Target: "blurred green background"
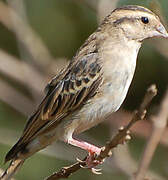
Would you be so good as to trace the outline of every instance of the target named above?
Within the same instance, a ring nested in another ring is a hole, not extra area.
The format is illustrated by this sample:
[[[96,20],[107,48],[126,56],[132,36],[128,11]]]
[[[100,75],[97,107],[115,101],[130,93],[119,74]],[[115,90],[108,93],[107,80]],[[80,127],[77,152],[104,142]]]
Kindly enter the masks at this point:
[[[88,5],[90,1],[74,0],[24,0],[25,8],[29,22],[33,29],[40,37],[55,60],[62,58],[71,59],[77,50],[84,41],[96,28],[98,24],[96,6],[95,7]],[[159,91],[158,95],[153,102],[153,107],[157,107],[166,89],[168,82],[168,59],[164,53],[161,53],[156,45],[156,41],[146,40],[139,53],[136,74],[123,107],[123,109],[131,111],[136,109],[140,103],[147,88],[150,84],[155,83],[157,86]],[[60,152],[61,155],[54,154],[54,150],[45,154],[37,153],[25,162],[24,166],[16,176],[16,180],[39,180],[43,179],[62,167],[69,165],[75,161],[76,154],[84,158],[84,156],[78,148],[72,148],[71,146],[60,143],[58,145],[62,148]],[[26,119],[24,115],[17,111],[4,101],[0,100],[0,167],[4,169],[8,165],[3,165],[5,155],[20,135],[23,129]],[[80,180],[89,179],[100,179],[109,180],[113,179],[120,180],[124,180],[128,179],[128,175],[118,167],[114,165],[113,159],[109,162],[102,166],[103,174],[99,176],[93,174],[87,170],[81,170],[71,176],[69,179],[76,180],[80,178]],[[23,56],[20,55],[20,50],[14,33],[0,23],[0,49],[1,49],[13,56],[23,59]],[[166,145],[160,144],[155,154],[150,167],[150,170],[168,180],[168,150]],[[106,123],[87,131],[83,136],[89,139],[88,137],[92,138],[102,146],[110,137],[110,131]],[[128,4],[136,4],[145,6],[151,9],[152,3],[159,4],[166,22],[168,22],[168,1],[166,0],[155,1],[143,0],[121,0],[117,2],[117,6]],[[133,139],[128,144],[131,155],[136,162],[140,159],[146,140],[145,138],[139,136],[133,135]],[[26,95],[29,99],[33,99],[30,93],[26,91],[24,87],[15,81],[0,72],[0,77],[13,86],[19,92]],[[94,1],[94,5],[100,1]],[[14,132],[17,136],[12,136]],[[56,144],[53,148],[57,148]],[[66,155],[63,160],[64,153]],[[70,158],[67,156],[73,156]]]

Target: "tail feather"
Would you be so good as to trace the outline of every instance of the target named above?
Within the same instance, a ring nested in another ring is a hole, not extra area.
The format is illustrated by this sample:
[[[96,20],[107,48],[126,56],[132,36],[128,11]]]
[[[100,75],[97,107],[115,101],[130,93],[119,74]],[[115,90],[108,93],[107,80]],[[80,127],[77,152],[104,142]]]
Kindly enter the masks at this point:
[[[22,150],[23,152],[25,145],[26,144],[17,145],[19,144],[19,140],[10,150],[6,155],[5,158],[5,163],[13,159],[18,155],[16,154]]]
[[[4,172],[0,178],[0,180],[10,180],[15,173],[20,169],[24,162],[24,160],[22,159],[18,159],[20,158],[12,160],[9,166],[5,172]]]

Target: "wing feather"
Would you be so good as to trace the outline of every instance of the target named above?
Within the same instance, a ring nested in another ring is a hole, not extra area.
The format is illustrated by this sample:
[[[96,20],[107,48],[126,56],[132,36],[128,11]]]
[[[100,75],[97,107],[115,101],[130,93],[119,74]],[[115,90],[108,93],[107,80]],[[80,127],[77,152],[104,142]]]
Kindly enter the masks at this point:
[[[83,57],[81,60],[74,62],[70,63],[70,64],[66,70],[64,70],[62,74],[54,78],[47,87],[48,91],[45,97],[34,114],[30,117],[26,125],[21,137],[15,146],[9,152],[6,157],[7,160],[10,160],[20,149],[24,145],[28,144],[31,140],[35,138],[39,135],[43,134],[55,128],[61,120],[67,116],[72,112],[80,108],[91,98],[96,94],[102,81],[102,74],[100,73],[101,69],[101,64],[98,62],[97,53],[93,53]]]

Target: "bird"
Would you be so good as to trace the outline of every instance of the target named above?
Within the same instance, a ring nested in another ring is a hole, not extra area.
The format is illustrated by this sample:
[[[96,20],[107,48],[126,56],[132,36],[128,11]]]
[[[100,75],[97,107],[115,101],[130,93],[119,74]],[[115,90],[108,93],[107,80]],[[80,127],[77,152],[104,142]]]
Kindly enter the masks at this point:
[[[25,160],[37,152],[51,144],[55,141],[59,140],[64,142],[81,148],[89,152],[89,158],[94,154],[100,154],[101,148],[83,141],[73,138],[79,134],[102,122],[108,115],[117,111],[123,102],[126,96],[135,72],[137,57],[140,48],[142,44],[143,40],[154,37],[161,37],[168,38],[168,34],[164,26],[157,15],[156,15],[150,10],[144,7],[136,5],[129,5],[117,8],[107,15],[97,29],[93,32],[79,49],[66,67],[50,80],[45,89],[45,95],[40,104],[28,119],[22,134],[18,141],[7,154],[5,158],[5,162],[9,161],[11,162],[8,168],[3,174],[0,179],[5,180],[10,179],[18,170],[23,164]],[[93,167],[88,158],[87,166],[92,169]]]

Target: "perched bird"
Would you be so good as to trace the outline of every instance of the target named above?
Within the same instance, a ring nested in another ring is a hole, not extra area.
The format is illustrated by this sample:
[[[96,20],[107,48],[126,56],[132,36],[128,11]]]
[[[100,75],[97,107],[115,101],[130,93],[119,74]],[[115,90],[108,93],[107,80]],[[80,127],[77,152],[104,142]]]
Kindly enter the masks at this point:
[[[56,140],[60,140],[86,150],[90,153],[91,157],[94,153],[99,154],[100,152],[100,148],[82,141],[77,140],[72,137],[92,127],[103,121],[104,117],[118,110],[125,98],[134,74],[138,52],[144,39],[157,36],[164,37],[168,37],[168,34],[157,16],[152,12],[144,7],[133,5],[128,5],[130,6],[121,7],[114,10],[107,16],[95,32],[89,36],[89,37],[79,49],[66,68],[53,78],[46,88],[46,95],[39,106],[30,117],[19,140],[6,155],[5,162],[12,161],[9,167],[5,172],[0,179],[3,180],[10,179],[14,173],[18,170],[25,160],[36,152],[46,147]],[[87,165],[91,168],[93,167],[88,157]]]

